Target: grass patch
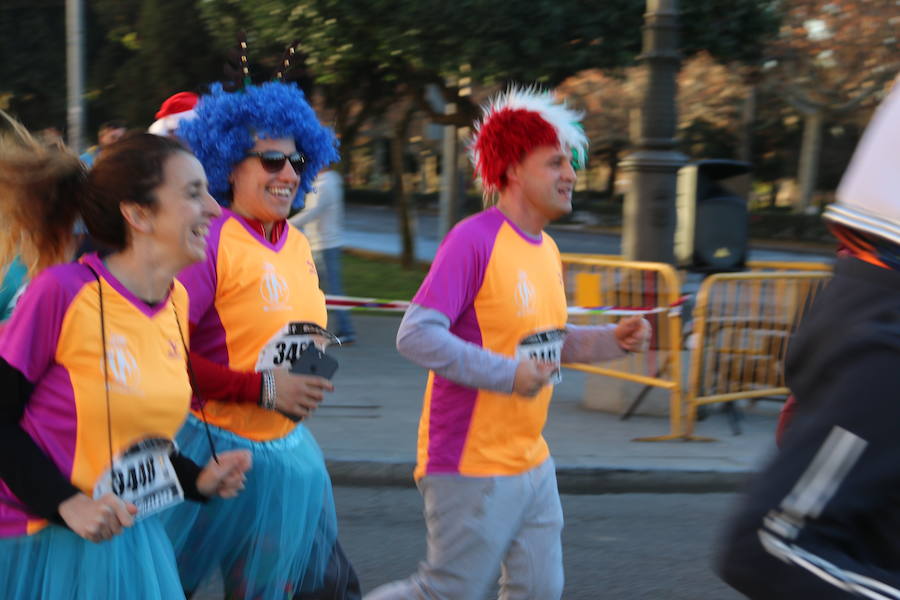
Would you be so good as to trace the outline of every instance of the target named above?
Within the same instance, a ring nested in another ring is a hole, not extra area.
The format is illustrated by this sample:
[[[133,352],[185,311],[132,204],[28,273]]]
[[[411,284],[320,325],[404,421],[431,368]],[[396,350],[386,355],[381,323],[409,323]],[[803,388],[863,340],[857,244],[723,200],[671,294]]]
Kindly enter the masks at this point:
[[[427,272],[427,267],[419,266],[406,271],[395,259],[366,256],[344,251],[342,255],[343,281],[345,294],[349,296],[378,298],[384,300],[410,300],[418,289]]]

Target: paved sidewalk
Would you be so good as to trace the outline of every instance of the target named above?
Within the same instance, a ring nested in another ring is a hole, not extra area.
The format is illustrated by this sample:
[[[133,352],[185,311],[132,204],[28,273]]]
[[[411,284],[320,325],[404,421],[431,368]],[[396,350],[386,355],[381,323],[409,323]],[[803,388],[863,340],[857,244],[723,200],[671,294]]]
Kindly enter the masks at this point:
[[[743,410],[742,435],[733,435],[726,415],[714,412],[698,425],[696,434],[718,438],[716,442],[633,442],[632,438],[667,434],[669,421],[664,417],[636,416],[622,422],[618,415],[584,409],[580,406],[586,380],[601,389],[591,389],[592,393],[620,393],[621,384],[611,379],[585,376],[582,372],[565,370],[563,382],[556,388],[545,434],[557,464],[560,487],[563,492],[605,493],[638,492],[704,492],[736,490],[773,449],[773,433],[780,403],[763,402]],[[348,347],[328,349],[341,363],[334,379],[335,388],[309,423],[324,452],[335,484],[354,485],[412,485],[412,471],[415,459],[417,429],[426,372],[402,358],[395,349],[394,339],[400,318],[395,315],[353,315],[360,341]]]

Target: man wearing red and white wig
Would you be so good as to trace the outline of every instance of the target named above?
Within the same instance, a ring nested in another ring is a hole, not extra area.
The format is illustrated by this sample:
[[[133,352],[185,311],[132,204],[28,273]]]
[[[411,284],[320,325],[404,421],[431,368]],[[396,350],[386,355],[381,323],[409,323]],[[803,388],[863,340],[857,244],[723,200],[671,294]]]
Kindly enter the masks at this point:
[[[456,225],[443,241],[427,277],[413,299],[398,332],[397,349],[411,361],[430,369],[419,428],[418,457],[415,479],[424,498],[428,535],[428,556],[411,578],[382,586],[366,596],[370,599],[482,599],[500,570],[500,598],[550,600],[561,598],[563,586],[561,535],[563,520],[552,457],[542,435],[554,384],[560,380],[560,362],[598,362],[641,349],[649,335],[649,323],[635,316],[614,325],[579,327],[567,325],[567,309],[560,256],[554,241],[543,230],[548,223],[570,212],[576,173],[585,156],[587,141],[577,122],[580,116],[543,91],[513,87],[486,106],[472,146],[473,160],[484,189],[486,209]]]
[[[181,120],[191,119],[196,116],[193,110],[199,99],[197,94],[190,92],[178,92],[165,100],[155,116],[156,120],[148,129],[149,133],[161,136],[176,137],[175,132]]]

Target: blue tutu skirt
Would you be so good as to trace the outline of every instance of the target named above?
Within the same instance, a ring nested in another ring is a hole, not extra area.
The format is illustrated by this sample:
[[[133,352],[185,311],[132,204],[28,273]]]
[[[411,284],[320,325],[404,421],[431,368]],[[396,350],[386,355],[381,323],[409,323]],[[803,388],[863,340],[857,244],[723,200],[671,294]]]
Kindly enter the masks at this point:
[[[37,598],[58,600],[135,599],[166,600],[184,598],[171,543],[158,517],[152,516],[136,523],[112,539],[99,543],[87,541],[63,526],[51,525],[33,535],[0,539],[0,598],[7,600],[32,600]]]
[[[320,448],[307,428],[300,424],[286,437],[266,442],[255,442],[214,426],[210,428],[217,452],[245,448],[253,453],[253,465],[247,476],[246,488],[234,499],[212,499],[207,504],[183,503],[160,514],[175,549],[180,576],[185,590],[192,591],[206,585],[212,577],[222,576],[227,597],[280,600],[320,587],[338,533],[331,485]],[[181,452],[199,464],[206,465],[211,455],[203,423],[190,415],[177,437]]]

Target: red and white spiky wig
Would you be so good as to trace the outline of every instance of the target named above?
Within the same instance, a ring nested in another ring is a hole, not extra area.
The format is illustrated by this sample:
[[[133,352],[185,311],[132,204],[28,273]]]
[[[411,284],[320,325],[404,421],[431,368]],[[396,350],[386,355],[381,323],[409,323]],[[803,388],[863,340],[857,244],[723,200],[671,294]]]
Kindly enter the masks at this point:
[[[581,114],[568,108],[564,102],[556,102],[550,92],[533,87],[523,88],[512,86],[504,93],[499,94],[485,106],[482,120],[477,124],[471,149],[472,160],[486,194],[502,191],[507,185],[506,172],[509,166],[517,164],[530,152],[541,145],[571,149],[576,167],[583,167],[588,141],[579,123]]]

